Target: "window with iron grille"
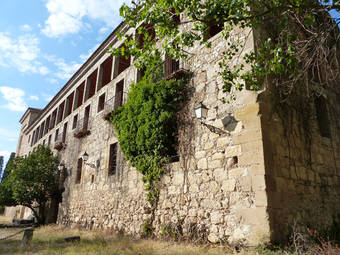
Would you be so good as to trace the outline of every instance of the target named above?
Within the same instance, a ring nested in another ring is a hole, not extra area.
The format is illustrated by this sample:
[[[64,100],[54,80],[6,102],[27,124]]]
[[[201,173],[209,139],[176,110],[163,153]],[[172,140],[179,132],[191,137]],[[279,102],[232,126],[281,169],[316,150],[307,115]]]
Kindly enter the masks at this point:
[[[109,176],[114,175],[116,174],[117,168],[117,161],[118,143],[114,143],[110,145],[109,163],[108,174]]]
[[[175,72],[179,70],[179,60],[173,60],[170,56],[166,55],[165,60],[165,78],[166,78]]]

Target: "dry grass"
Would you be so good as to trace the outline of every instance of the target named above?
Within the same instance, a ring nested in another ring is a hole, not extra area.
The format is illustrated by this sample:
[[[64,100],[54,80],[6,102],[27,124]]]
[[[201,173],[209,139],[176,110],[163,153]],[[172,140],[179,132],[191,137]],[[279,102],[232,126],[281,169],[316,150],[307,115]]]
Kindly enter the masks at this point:
[[[0,224],[4,224],[11,223],[11,218],[3,216],[4,215],[0,215]]]
[[[178,243],[149,240],[136,240],[132,238],[119,236],[108,232],[82,231],[69,229],[64,229],[58,226],[47,226],[35,230],[31,244],[27,247],[23,249],[19,248],[22,233],[9,240],[0,241],[0,254],[44,254],[48,255],[57,254],[69,255],[78,254],[125,255],[187,255],[195,254],[210,255],[235,254],[230,248],[219,246],[196,246],[189,244]],[[65,237],[77,235],[81,236],[81,241],[77,243],[66,243],[61,240]],[[237,253],[243,255],[249,255],[256,254],[255,251]]]

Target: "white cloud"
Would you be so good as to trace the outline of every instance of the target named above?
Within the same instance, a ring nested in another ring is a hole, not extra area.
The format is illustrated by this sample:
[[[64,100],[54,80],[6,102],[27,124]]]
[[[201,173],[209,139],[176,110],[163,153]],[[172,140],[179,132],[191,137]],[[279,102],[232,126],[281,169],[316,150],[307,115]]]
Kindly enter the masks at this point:
[[[7,104],[1,106],[9,109],[13,111],[25,111],[27,108],[27,106],[24,100],[24,97],[25,93],[23,90],[16,88],[7,87],[3,86],[5,87],[0,87],[0,92],[5,100],[7,100]]]
[[[30,31],[32,30],[31,26],[27,25],[29,24],[25,24],[20,27],[20,29],[23,31],[27,31],[25,32]]]
[[[59,58],[53,55],[48,55],[44,57],[50,62],[54,64],[57,68],[57,69],[54,74],[57,78],[65,80],[69,79],[81,66],[82,64],[75,61],[71,61],[70,63],[64,62],[66,61],[62,58]]]
[[[111,27],[119,22],[120,19],[119,14],[119,8],[124,3],[130,3],[130,0],[100,0],[102,1],[94,0],[48,0],[46,6],[50,15],[45,22],[45,25],[42,31],[46,36],[53,37],[57,37],[69,34],[73,34],[79,32],[83,27],[87,27],[83,20],[86,18],[103,21],[107,26]]]
[[[88,53],[87,54],[83,54],[79,56],[82,61],[85,62],[94,52],[100,45],[101,44],[97,44],[89,50],[88,49]]]
[[[0,151],[0,156],[4,156],[4,159],[7,158],[8,159],[11,153],[10,151],[4,150],[2,151]],[[5,167],[5,164],[2,166]],[[7,161],[7,160],[3,160],[6,161]]]
[[[44,100],[48,102],[52,100],[54,96],[52,95],[47,94],[43,93],[42,95],[44,99]]]
[[[27,73],[38,73],[44,75],[49,72],[47,67],[43,66],[40,62],[36,61],[40,53],[39,44],[39,39],[34,35],[28,34],[22,35],[17,38],[11,38],[9,34],[0,32],[0,65],[7,67],[13,67],[17,68],[20,72]]]
[[[19,131],[17,130],[9,130],[1,128],[0,129],[0,135],[1,139],[3,139],[9,141],[17,141],[19,135]]]
[[[39,97],[35,95],[32,95],[28,98],[31,100],[38,101],[39,99]]]
[[[98,30],[99,34],[104,34],[111,28],[107,27],[102,27],[99,31]]]
[[[58,84],[59,82],[57,79],[53,78],[48,78],[45,80],[51,84]]]

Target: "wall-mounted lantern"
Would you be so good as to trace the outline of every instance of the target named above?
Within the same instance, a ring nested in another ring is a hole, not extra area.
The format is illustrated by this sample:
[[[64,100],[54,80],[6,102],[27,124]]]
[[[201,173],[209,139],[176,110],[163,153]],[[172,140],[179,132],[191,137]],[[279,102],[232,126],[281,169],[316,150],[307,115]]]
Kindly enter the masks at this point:
[[[85,151],[83,155],[82,156],[82,160],[83,160],[85,165],[90,166],[90,167],[95,169],[99,167],[100,165],[100,160],[97,160],[97,166],[92,163],[87,163],[87,162],[89,158],[89,156],[86,151]]]
[[[227,134],[229,133],[225,131],[212,125],[208,124],[203,122],[203,119],[206,119],[208,111],[208,108],[201,102],[193,109],[195,110],[195,114],[196,118],[200,120],[202,125],[206,126],[211,132],[216,133],[221,135],[223,134]]]
[[[63,161],[59,163],[58,167],[57,167],[59,172],[60,172],[64,169],[65,165]]]
[[[197,118],[201,120],[206,118],[207,117],[208,109],[201,101],[195,108],[195,112],[196,118]]]

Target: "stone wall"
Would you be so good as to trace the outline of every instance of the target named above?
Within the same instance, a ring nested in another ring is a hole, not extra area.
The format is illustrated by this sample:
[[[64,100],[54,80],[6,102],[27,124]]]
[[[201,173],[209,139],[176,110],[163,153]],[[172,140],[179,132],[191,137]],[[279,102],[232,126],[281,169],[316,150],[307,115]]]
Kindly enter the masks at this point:
[[[262,130],[264,145],[264,152],[266,175],[266,182],[268,201],[268,213],[270,225],[272,232],[272,239],[280,241],[287,239],[294,223],[314,229],[325,230],[333,225],[333,220],[338,219],[340,208],[340,181],[339,177],[340,167],[340,121],[339,117],[340,111],[339,89],[333,83],[334,91],[327,91],[326,108],[319,113],[324,117],[328,115],[328,119],[318,120],[324,123],[318,123],[316,109],[323,106],[315,102],[315,98],[307,98],[307,94],[292,94],[293,98],[285,104],[280,104],[277,99],[272,97],[273,93],[266,93],[260,96],[260,112],[262,116]],[[329,137],[322,137],[320,128],[326,128],[330,128],[331,133]]]
[[[237,100],[229,104],[222,104],[221,99],[225,95],[222,91],[223,82],[218,73],[218,63],[226,46],[219,34],[212,39],[213,44],[210,50],[203,47],[196,48],[187,64],[194,75],[190,83],[194,92],[186,107],[180,114],[186,121],[186,126],[179,127],[180,137],[180,161],[169,164],[167,173],[162,177],[160,197],[153,222],[156,235],[160,235],[166,228],[179,226],[184,236],[195,237],[202,236],[212,242],[225,241],[235,242],[244,239],[253,244],[269,234],[269,225],[267,219],[267,199],[265,190],[264,169],[261,123],[257,98],[257,93],[249,91],[236,92]],[[111,125],[96,117],[92,123],[91,134],[75,143],[71,141],[61,156],[65,160],[70,174],[65,183],[66,190],[63,195],[63,200],[59,212],[59,223],[67,225],[91,228],[111,228],[131,234],[142,235],[142,225],[150,218],[150,211],[140,174],[134,169],[125,164],[115,176],[108,177],[108,154],[109,144],[118,141]],[[75,184],[75,161],[85,149],[91,157],[88,161],[95,162],[100,159],[100,166],[97,170],[87,166],[83,168],[81,184]],[[194,118],[194,108],[200,101],[210,109],[205,123],[219,128],[224,131],[219,134],[213,132]],[[226,127],[221,123],[225,117],[233,121]],[[77,148],[77,152],[68,158],[70,148]],[[252,49],[252,38],[248,38],[247,50]]]

